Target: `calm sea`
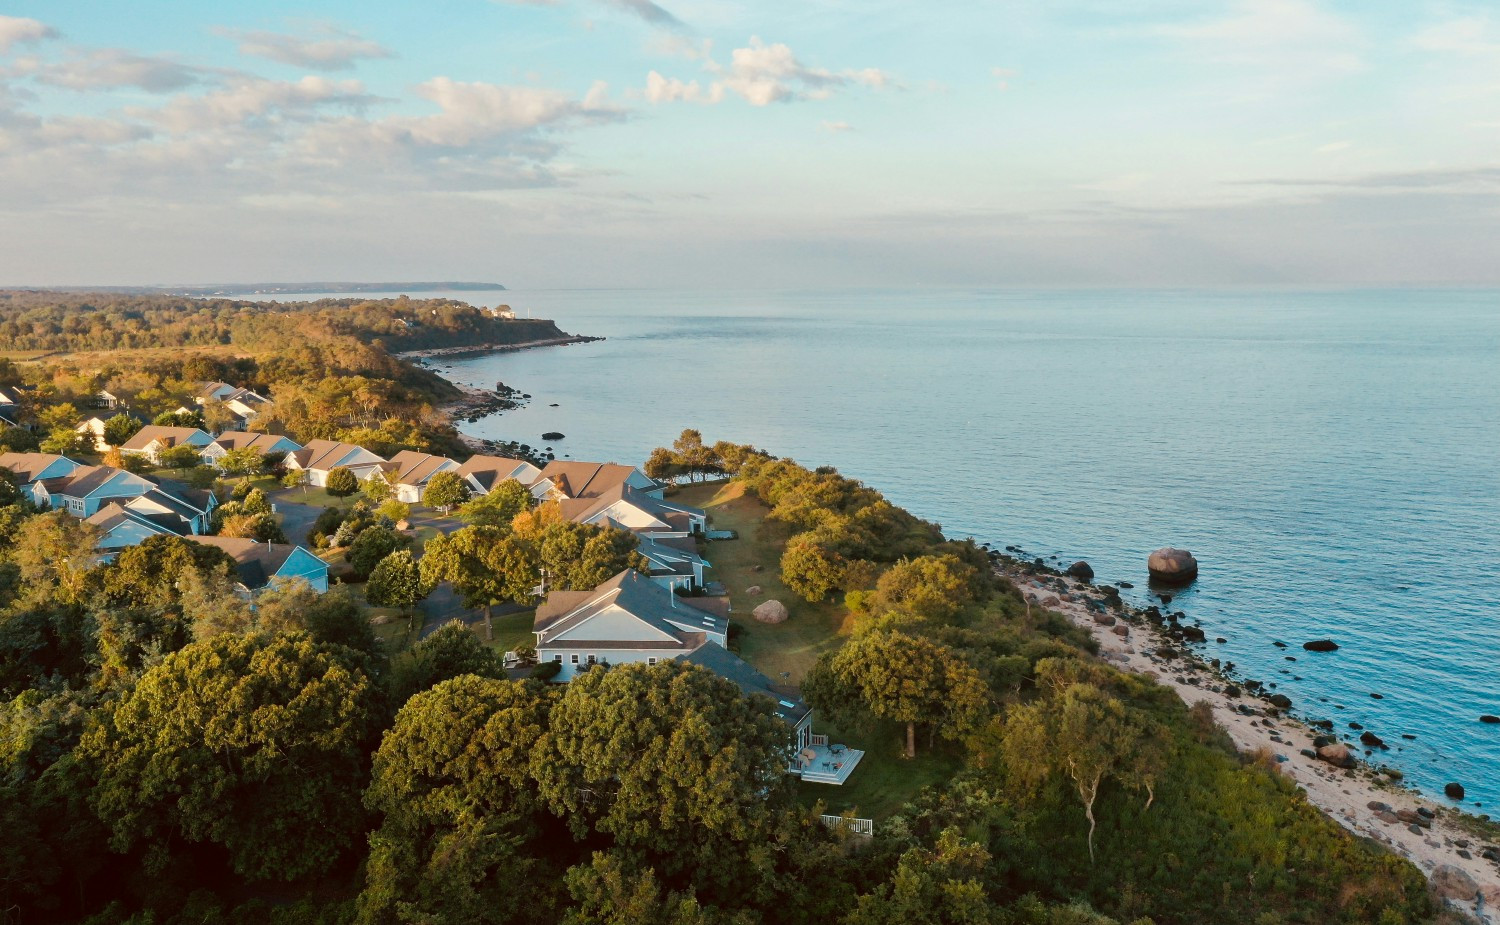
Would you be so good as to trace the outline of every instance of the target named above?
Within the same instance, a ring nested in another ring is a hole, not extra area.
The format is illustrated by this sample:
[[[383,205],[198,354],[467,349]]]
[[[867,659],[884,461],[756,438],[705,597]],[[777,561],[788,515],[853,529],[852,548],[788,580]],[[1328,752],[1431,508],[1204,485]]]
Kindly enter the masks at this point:
[[[558,456],[636,462],[687,427],[857,476],[952,535],[1093,564],[1100,581],[1130,580],[1143,601],[1147,553],[1165,544],[1190,548],[1203,564],[1198,583],[1173,603],[1225,642],[1206,649],[1292,697],[1301,713],[1365,725],[1393,746],[1386,758],[1431,793],[1452,779],[1466,785],[1469,801],[1500,807],[1500,726],[1477,722],[1500,707],[1500,291],[1162,292],[885,291],[799,292],[516,291],[454,296],[510,303],[521,315],[554,318],[568,332],[606,336],[605,342],[439,363],[453,380],[489,387],[499,380],[534,396],[531,405],[466,427],[478,435],[540,444],[543,431],[561,431]],[[1342,647],[1328,655],[1303,652],[1301,642],[1326,636]]]

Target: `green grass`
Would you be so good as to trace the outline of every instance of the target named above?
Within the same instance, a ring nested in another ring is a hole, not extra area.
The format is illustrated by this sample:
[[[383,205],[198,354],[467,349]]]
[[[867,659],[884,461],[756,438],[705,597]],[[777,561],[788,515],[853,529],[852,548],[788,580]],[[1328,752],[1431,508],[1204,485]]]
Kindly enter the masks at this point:
[[[729,591],[733,609],[731,618],[744,629],[736,639],[738,654],[776,682],[799,683],[823,652],[836,648],[848,631],[848,612],[842,605],[830,602],[808,603],[797,596],[780,579],[779,561],[790,532],[783,526],[765,521],[766,506],[757,499],[746,497],[739,483],[712,482],[687,486],[672,495],[672,500],[708,510],[714,530],[736,530],[739,539],[710,543],[706,558],[713,564],[707,578],[723,582]],[[773,598],[788,607],[789,620],[777,625],[760,624],[750,616],[755,606]],[[747,588],[759,585],[763,593],[752,596],[745,594]]]
[[[488,646],[502,652],[514,650],[517,646],[528,643],[534,644],[536,638],[533,629],[535,621],[535,609],[496,617],[492,621],[493,639],[486,642]],[[481,620],[469,627],[484,642],[484,626]]]
[[[828,734],[830,742],[843,744],[865,751],[865,756],[843,786],[800,782],[796,784],[798,801],[809,808],[821,800],[830,815],[852,810],[856,816],[881,820],[898,811],[924,787],[945,783],[959,770],[962,761],[945,751],[941,743],[935,748],[926,748],[925,737],[919,734],[917,757],[909,760],[903,757],[905,726],[880,722],[867,731],[843,731],[832,724],[820,722],[815,714],[814,727],[819,734]]]
[[[308,485],[304,485],[288,491],[282,499],[288,502],[323,507],[337,505],[350,506],[357,496],[337,497],[329,494],[325,489]]]

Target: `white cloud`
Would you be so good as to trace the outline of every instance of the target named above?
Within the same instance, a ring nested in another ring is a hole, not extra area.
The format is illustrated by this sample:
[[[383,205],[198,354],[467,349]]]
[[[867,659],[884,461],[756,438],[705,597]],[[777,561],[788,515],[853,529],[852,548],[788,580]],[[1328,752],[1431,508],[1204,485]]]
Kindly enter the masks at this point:
[[[1454,19],[1428,27],[1412,38],[1413,44],[1420,49],[1440,54],[1454,54],[1466,56],[1500,56],[1500,35],[1489,17],[1469,16]]]
[[[27,63],[27,68],[39,82],[74,90],[85,91],[132,87],[155,93],[164,93],[182,89],[204,81],[210,72],[163,57],[140,55],[123,49],[99,48],[95,49],[70,49],[68,55],[61,61],[44,64],[34,59]]]
[[[35,19],[15,17],[0,15],[0,54],[8,53],[14,45],[32,43],[52,38],[56,38],[59,34],[53,28]]]
[[[325,37],[304,37],[266,31],[241,32],[236,30],[222,29],[217,33],[239,41],[238,49],[241,54],[263,58],[306,69],[330,71],[351,69],[358,60],[389,58],[394,57],[394,53],[378,43],[349,32],[330,30]]]
[[[829,121],[825,120],[819,125],[822,131],[832,134],[838,134],[850,132],[854,130],[854,126],[847,122],[843,121]]]
[[[717,103],[723,99],[724,91],[722,84],[714,82],[706,90],[697,80],[685,82],[676,78],[667,78],[653,69],[648,75],[645,96],[647,100],[655,104],[667,102],[690,102],[710,104]]]
[[[670,27],[680,27],[684,24],[674,15],[656,3],[651,0],[603,0],[606,4],[631,13],[652,24]]]
[[[173,133],[186,134],[241,126],[252,120],[274,116],[279,119],[308,119],[322,106],[335,106],[357,109],[375,102],[376,98],[367,93],[362,83],[356,80],[335,81],[324,77],[308,75],[296,81],[276,81],[259,78],[244,78],[225,88],[201,95],[180,94],[160,108],[133,107],[125,111],[131,116],[160,126]]]
[[[1325,10],[1311,0],[1236,0],[1231,13],[1217,18],[1155,26],[1152,34],[1182,42],[1190,52],[1221,62],[1258,67],[1278,72],[1282,76],[1294,78],[1314,73],[1351,73],[1365,67],[1360,53],[1361,33],[1349,20]]]

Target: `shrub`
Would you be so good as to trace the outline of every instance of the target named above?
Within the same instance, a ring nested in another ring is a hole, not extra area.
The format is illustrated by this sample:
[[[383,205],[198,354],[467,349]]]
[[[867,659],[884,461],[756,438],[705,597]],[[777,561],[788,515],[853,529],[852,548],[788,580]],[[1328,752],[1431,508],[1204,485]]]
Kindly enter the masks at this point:
[[[350,469],[340,466],[330,471],[327,477],[325,487],[328,493],[336,497],[345,497],[351,495],[360,489],[360,484]]]

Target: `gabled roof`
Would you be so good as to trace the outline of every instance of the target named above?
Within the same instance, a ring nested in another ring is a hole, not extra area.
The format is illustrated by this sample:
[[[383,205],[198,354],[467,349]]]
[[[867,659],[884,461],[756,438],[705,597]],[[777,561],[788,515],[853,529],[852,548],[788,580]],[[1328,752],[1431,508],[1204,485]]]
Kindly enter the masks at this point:
[[[638,534],[637,551],[651,563],[653,574],[695,575],[694,566],[700,564],[706,566],[706,562],[697,551],[696,545],[691,538],[653,537]],[[611,520],[610,525],[619,527]]]
[[[0,453],[0,468],[8,469],[26,483],[35,481],[40,474],[60,461],[65,461],[73,464],[75,471],[78,465],[66,457],[58,455],[35,452],[20,453],[14,452]]]
[[[667,502],[630,487],[621,482],[610,487],[596,496],[564,499],[559,502],[560,511],[565,519],[578,523],[585,523],[613,505],[622,502],[635,507],[665,524],[684,531],[689,531],[692,514],[703,515],[703,511]]]
[[[111,502],[85,520],[89,523],[99,527],[107,533],[122,523],[133,522],[159,534],[182,536],[184,532],[181,520],[171,515],[153,514],[130,509],[117,502]]]
[[[538,471],[534,465],[524,460],[503,457],[483,455],[474,455],[459,467],[458,474],[472,478],[487,491],[492,490],[495,486],[508,479],[514,479],[528,487],[536,481]]]
[[[289,544],[262,543],[251,539],[214,536],[189,536],[192,541],[216,547],[227,553],[235,560],[238,579],[247,589],[256,590],[266,585],[280,570],[299,547]]]
[[[171,486],[158,484],[153,489],[131,500],[132,504],[144,499],[166,508],[186,520],[191,520],[209,512],[214,505],[211,492],[201,490],[181,489]]]
[[[612,607],[616,607],[667,637],[662,642],[619,641],[620,648],[674,648],[690,650],[705,643],[707,634],[727,634],[727,618],[707,612],[692,605],[692,599],[680,599],[670,591],[635,570],[625,570],[591,591],[585,592],[552,592],[536,612],[533,630],[539,634],[539,645],[558,646],[602,646],[614,640],[557,640],[559,636]]]
[[[456,461],[443,457],[408,450],[404,450],[395,454],[383,468],[393,483],[415,486],[422,486],[434,475],[448,467],[458,467]]]
[[[684,661],[703,667],[736,684],[746,696],[759,695],[768,697],[774,702],[777,715],[790,726],[796,727],[812,710],[797,695],[786,689],[778,689],[768,678],[746,662],[727,650],[717,645],[707,645],[680,657]]]
[[[156,442],[165,447],[171,447],[186,443],[193,443],[192,437],[200,434],[204,440],[193,445],[206,445],[213,440],[207,433],[197,428],[147,425],[120,446],[121,450],[145,450],[151,443]]]
[[[46,479],[41,482],[48,494],[81,499],[86,498],[118,476],[126,476],[143,494],[152,489],[155,483],[120,469],[103,466],[80,466],[68,476]]]
[[[624,485],[629,477],[637,471],[635,467],[613,463],[600,463],[569,461],[552,461],[543,469],[539,478],[551,480],[561,493],[570,498],[582,498],[595,497],[615,487]]]
[[[377,455],[356,445],[334,441],[318,439],[310,441],[292,456],[297,465],[304,469],[330,470],[346,464],[352,458],[366,455],[369,459],[362,459],[355,465],[373,465],[384,461]]]
[[[228,451],[244,449],[256,449],[263,453],[272,452],[277,443],[284,441],[297,446],[295,442],[284,436],[271,434],[240,431],[225,431],[219,435],[215,441],[219,446]]]
[[[219,381],[215,382],[204,383],[198,394],[199,399],[211,399],[215,394],[226,390],[233,391],[235,387],[223,382]]]

